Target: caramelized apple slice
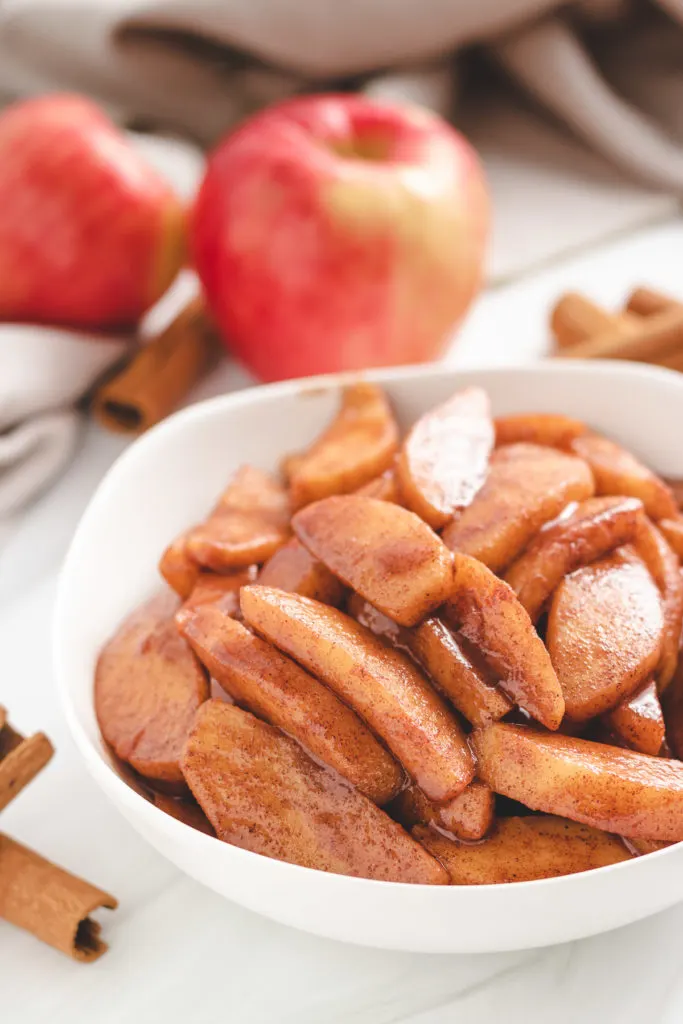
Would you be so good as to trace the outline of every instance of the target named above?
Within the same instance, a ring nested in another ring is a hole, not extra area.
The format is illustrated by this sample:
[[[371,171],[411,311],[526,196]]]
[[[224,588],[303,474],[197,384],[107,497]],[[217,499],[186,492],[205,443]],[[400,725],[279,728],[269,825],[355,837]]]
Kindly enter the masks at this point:
[[[674,675],[668,688],[661,696],[661,701],[666,727],[666,741],[672,752],[672,756],[683,760],[683,658],[679,657],[678,664]]]
[[[341,604],[345,593],[344,588],[338,579],[319,560],[315,558],[297,538],[293,537],[271,557],[261,570],[258,577],[259,583],[268,586],[299,594],[335,606]]]
[[[250,585],[241,591],[242,612],[247,622],[259,633],[297,661],[332,689],[363,718],[383,740],[430,799],[442,803],[458,795],[474,777],[474,760],[457,721],[417,669],[411,660],[387,646],[348,616],[318,602],[258,585]]]
[[[528,727],[497,723],[477,732],[471,738],[478,760],[478,775],[496,792],[516,800],[535,810],[558,815],[628,837],[677,841],[683,840],[683,763],[563,735],[543,733]]]
[[[571,442],[571,450],[586,461],[593,471],[597,495],[628,495],[642,500],[646,512],[652,519],[671,518],[676,515],[677,507],[671,490],[661,479],[629,452],[614,442],[596,434],[587,433]]]
[[[446,527],[442,535],[445,543],[451,550],[468,554],[480,560],[495,572],[500,572],[515,559],[544,523],[556,517],[569,502],[582,500],[591,496],[594,490],[592,476],[584,461],[550,448],[527,444],[515,444],[497,450],[492,454],[487,480],[470,505]]]
[[[499,677],[501,688],[529,714],[550,729],[558,729],[564,713],[564,698],[547,650],[534,628],[528,615],[509,586],[497,577],[482,563],[466,555],[456,553],[454,557],[454,584],[451,598],[444,608],[444,616],[448,624],[457,629],[480,650]]]
[[[585,871],[628,860],[633,857],[619,838],[606,832],[559,817],[543,815],[536,816],[510,817],[499,819],[491,836],[478,844],[464,843],[451,840],[432,829],[419,826],[412,833],[445,867],[453,885],[498,884],[556,877]]]
[[[218,573],[234,570],[265,561],[287,540],[289,533],[289,506],[286,492],[267,474],[251,466],[244,466],[238,469],[215,509],[204,523],[190,531],[186,543],[188,554],[202,566]]]
[[[432,616],[409,633],[408,645],[410,650],[439,688],[470,723],[475,726],[486,725],[501,718],[512,709],[513,704],[495,682],[495,678],[479,653],[467,640],[448,628],[442,620]]]
[[[448,401],[426,413],[413,426],[403,444],[397,464],[397,473],[401,491],[408,506],[436,530],[445,526],[457,510],[468,505],[485,480],[494,438],[489,398],[480,387],[471,387],[455,393]]]
[[[651,678],[637,692],[626,698],[612,711],[606,715],[606,723],[609,729],[615,733],[616,737],[632,749],[653,756],[658,755],[665,738],[665,723],[655,681]]]
[[[405,827],[409,829],[417,823],[433,824],[459,838],[472,841],[482,839],[493,826],[495,806],[495,796],[488,786],[476,779],[459,796],[445,804],[439,806],[429,801],[418,787],[412,784],[402,791],[392,803],[389,809],[392,815]]]
[[[236,702],[291,735],[317,759],[330,766],[376,803],[383,804],[392,798],[403,785],[403,774],[391,756],[353,711],[339,700],[335,694],[275,648],[254,635],[240,623],[227,616],[213,604],[195,608],[183,617],[181,631],[209,672]]]
[[[224,575],[205,572],[200,573],[196,582],[189,596],[176,614],[176,621],[180,622],[186,612],[205,604],[215,604],[226,614],[233,616],[239,615],[239,592],[241,587],[256,579],[256,566],[244,570]]]
[[[448,597],[452,583],[452,556],[440,539],[417,515],[391,503],[355,495],[331,497],[309,505],[294,516],[292,525],[299,540],[331,571],[345,583],[398,623],[407,626],[415,625]]]
[[[683,480],[675,478],[664,478],[664,482],[671,492],[677,507],[681,511],[683,511]]]
[[[652,674],[659,660],[663,628],[662,611],[658,593],[645,567],[638,559],[626,557],[618,551],[566,577],[555,592],[548,619],[546,643],[564,695],[567,716],[575,722],[582,722],[614,707],[631,694]]]
[[[638,856],[656,852],[673,844],[669,842],[654,840],[629,838],[625,838],[624,841],[628,847],[632,849]]]
[[[189,786],[216,831],[219,839],[263,855],[328,872],[382,880],[445,885],[448,876],[439,864],[393,820],[349,784],[315,762],[291,738],[239,708],[216,701],[208,701],[198,713],[182,756],[182,768]]]
[[[494,420],[496,447],[519,443],[531,443],[543,446],[562,448],[568,447],[574,439],[586,432],[587,426],[581,421],[564,415],[536,413],[538,414],[524,414],[499,417]]]
[[[403,504],[402,497],[398,485],[395,469],[392,467],[359,488],[354,492],[361,496],[368,497],[390,502],[396,504]]]
[[[161,575],[180,598],[184,600],[189,597],[198,580],[201,570],[199,564],[188,554],[187,547],[188,531],[175,539],[166,549],[163,554],[158,567]]]
[[[683,516],[678,516],[674,519],[663,519],[658,522],[659,529],[680,561],[683,561]]]
[[[643,506],[638,499],[618,497],[589,498],[580,503],[572,514],[546,525],[518,559],[510,566],[505,577],[534,622],[538,619],[547,600],[565,576],[579,568],[592,562],[633,539],[638,529]]]
[[[357,489],[391,467],[398,445],[398,428],[385,395],[379,387],[367,382],[360,382],[345,389],[342,396],[341,408],[335,420],[306,453],[288,460],[284,467],[288,477],[293,508],[299,508],[311,502],[336,494],[345,494]]]
[[[100,654],[95,671],[95,711],[102,736],[118,756],[146,778],[170,784],[175,787],[184,785],[179,765],[180,752],[189,732],[196,709],[209,697],[208,678],[186,642],[179,636],[173,618],[178,602],[176,596],[166,593],[153,599],[135,611],[122,625]]]
[[[658,528],[646,517],[641,517],[635,548],[649,570],[659,590],[661,596],[664,625],[659,663],[657,669],[657,682],[661,693],[669,684],[677,667],[680,640],[683,623],[683,580],[679,566],[678,558]]]

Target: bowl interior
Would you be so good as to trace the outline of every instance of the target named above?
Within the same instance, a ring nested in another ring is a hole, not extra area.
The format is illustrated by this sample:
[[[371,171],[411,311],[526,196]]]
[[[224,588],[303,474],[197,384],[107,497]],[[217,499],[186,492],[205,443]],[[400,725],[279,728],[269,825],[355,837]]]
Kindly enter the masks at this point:
[[[276,470],[282,455],[306,447],[335,413],[340,389],[349,376],[273,385],[215,399],[187,409],[145,435],[122,456],[101,484],[77,531],[62,574],[55,621],[56,667],[67,714],[79,746],[102,783],[105,772],[115,780],[107,789],[125,788],[107,762],[96,723],[92,697],[92,677],[98,650],[124,616],[160,584],[156,566],[162,551],[176,534],[204,516],[236,467],[248,461],[266,470]],[[404,428],[459,387],[475,383],[487,388],[496,414],[526,411],[553,411],[575,416],[621,441],[663,474],[683,476],[680,430],[683,418],[683,376],[646,367],[567,361],[503,370],[458,372],[440,366],[379,372],[364,375],[384,385]],[[131,790],[125,800],[130,815],[138,802],[147,811],[151,806]],[[174,837],[192,829],[171,820],[167,826]],[[194,833],[192,841],[202,843],[207,839]],[[252,860],[266,860],[235,850]]]

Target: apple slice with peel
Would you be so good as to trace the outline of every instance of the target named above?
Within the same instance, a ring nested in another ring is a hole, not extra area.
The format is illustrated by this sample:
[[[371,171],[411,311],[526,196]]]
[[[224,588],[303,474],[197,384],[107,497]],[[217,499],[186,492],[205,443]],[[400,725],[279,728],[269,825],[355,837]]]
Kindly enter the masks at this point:
[[[500,818],[492,834],[482,842],[474,844],[454,841],[430,828],[419,826],[413,829],[413,835],[446,867],[453,885],[499,884],[555,877],[586,871],[631,859],[632,855],[618,837],[592,827],[550,815]]]
[[[577,437],[586,432],[587,428],[582,421],[558,414],[531,413],[499,417],[494,420],[496,447],[519,443],[532,443],[538,445],[561,448],[565,448]]]
[[[258,577],[259,583],[318,600],[324,603],[336,606],[342,603],[345,591],[340,581],[317,559],[308,550],[297,538],[293,537],[270,558],[262,568]]]
[[[561,816],[628,837],[676,841],[683,840],[683,763],[559,734],[544,733],[525,726],[497,723],[472,735],[471,740],[478,759],[478,775],[496,792],[521,802],[531,809]]]
[[[371,801],[333,773],[313,761],[293,739],[235,706],[211,699],[198,713],[182,755],[182,768],[189,787],[214,828],[219,839],[266,856],[333,873],[385,880],[430,884],[445,884],[448,876],[435,859]]]
[[[558,515],[569,502],[584,500],[595,492],[590,468],[582,460],[547,447],[530,444],[515,444],[498,449],[492,454],[488,477],[471,504],[446,527],[442,535],[445,544],[453,551],[459,551],[477,558],[495,572],[503,570],[515,559],[543,525]]]
[[[409,829],[418,824],[433,824],[459,838],[472,841],[481,840],[491,829],[494,821],[495,803],[495,796],[487,785],[475,779],[460,795],[447,803],[439,806],[429,801],[418,787],[412,784],[404,789],[391,804],[389,811],[403,826]]]
[[[187,541],[189,531],[180,535],[165,549],[158,566],[161,575],[180,598],[184,600],[189,597],[197,582],[202,568],[189,554],[187,550]]]
[[[582,722],[615,707],[638,688],[654,671],[659,661],[663,629],[662,609],[659,594],[644,564],[635,557],[629,557],[625,548],[567,576],[556,590],[550,609],[546,637],[547,647],[564,695],[567,716],[574,722]]]
[[[639,526],[643,505],[638,499],[617,497],[600,497],[585,500],[569,515],[546,525],[518,559],[507,570],[505,577],[534,622],[538,619],[546,602],[565,576],[579,568],[592,562],[634,538]]]
[[[395,469],[392,467],[359,488],[354,493],[359,495],[402,505],[403,499],[398,484]]]
[[[683,581],[678,558],[659,529],[646,517],[641,517],[639,529],[634,545],[637,552],[649,570],[660,592],[661,596],[664,625],[660,657],[656,675],[660,692],[666,689],[674,675],[678,661],[680,640],[683,623]]]
[[[397,464],[397,474],[401,490],[408,507],[435,529],[440,529],[450,521],[457,510],[468,505],[483,483],[487,472],[489,457],[495,441],[488,394],[480,387],[471,387],[457,392],[446,402],[423,415],[413,426],[403,444]]]
[[[501,718],[515,706],[497,685],[493,673],[477,650],[462,637],[453,632],[440,618],[430,617],[413,629],[402,627],[384,615],[357,594],[352,593],[347,604],[347,612],[375,635],[387,640],[392,646],[410,653],[422,666],[436,687],[473,726],[486,725]]]
[[[185,788],[179,765],[180,752],[189,732],[196,709],[209,698],[209,684],[206,674],[187,643],[178,633],[173,616],[178,606],[178,598],[166,591],[134,611],[102,650],[95,671],[95,711],[102,736],[118,756],[146,778],[169,785],[175,790]]]
[[[629,452],[611,440],[593,433],[587,433],[574,439],[570,446],[572,452],[586,461],[593,471],[597,495],[624,495],[636,497],[642,501],[646,512],[652,519],[671,518],[677,514],[677,507],[671,490],[665,482]]]
[[[399,441],[398,427],[384,392],[376,385],[362,381],[346,388],[342,394],[340,411],[333,422],[308,451],[285,462],[285,468],[289,483],[292,506],[298,508],[331,495],[346,494],[369,482],[392,466]]]
[[[659,754],[665,738],[665,722],[659,699],[655,680],[651,679],[635,693],[626,698],[612,711],[606,714],[605,721],[609,729],[630,748],[643,753],[655,756]]]
[[[376,803],[385,804],[399,791],[404,781],[403,773],[391,756],[354,712],[329,689],[276,649],[256,636],[214,605],[202,605],[183,615],[181,627],[182,633],[209,672],[237,703],[291,735],[316,758],[334,769]]]
[[[565,704],[559,682],[547,650],[535,630],[527,613],[508,584],[498,578],[482,562],[457,552],[454,556],[454,581],[452,594],[443,611],[446,623],[456,629],[482,653],[499,677],[501,688],[529,714],[550,729],[558,729],[564,715]]]
[[[458,795],[471,782],[474,775],[474,760],[457,720],[409,658],[390,648],[366,629],[342,612],[306,598],[254,584],[241,589],[242,614],[251,627],[294,659],[333,690],[362,717],[404,766],[429,799],[442,803]]]
[[[679,561],[683,560],[683,516],[680,515],[673,519],[663,519],[658,522],[658,527],[677,556]]]
[[[189,532],[186,542],[188,555],[202,566],[218,573],[229,571],[264,561],[288,540],[290,508],[287,495],[284,489],[266,473],[254,467],[245,465],[238,469],[214,510],[206,521]]]
[[[333,573],[372,604],[401,625],[413,626],[446,600],[452,587],[452,556],[440,539],[416,514],[391,503],[355,495],[331,497],[307,506],[294,516],[292,525],[298,539]]]

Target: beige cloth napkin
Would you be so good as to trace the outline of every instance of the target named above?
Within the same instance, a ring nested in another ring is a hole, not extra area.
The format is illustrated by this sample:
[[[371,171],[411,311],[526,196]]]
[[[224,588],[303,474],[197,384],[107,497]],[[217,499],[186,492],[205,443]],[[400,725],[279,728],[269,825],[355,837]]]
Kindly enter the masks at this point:
[[[123,123],[178,136],[135,135],[136,142],[189,198],[203,168],[200,150],[254,108],[306,89],[359,87],[376,96],[424,103],[461,124],[481,152],[493,193],[494,231],[489,263],[489,281],[508,279],[552,258],[672,214],[683,188],[683,0],[660,0],[663,10],[631,0],[579,0],[571,7],[547,0],[317,0],[0,0],[0,95],[6,99],[56,88],[79,89],[97,97]],[[121,350],[121,342],[93,342],[35,328],[0,327],[0,519],[36,493],[68,460],[79,435],[73,401]],[[453,51],[472,42],[483,43],[489,61],[507,76],[482,97],[461,69]],[[23,341],[12,343],[12,331],[22,330]],[[512,88],[513,80],[536,106]]]

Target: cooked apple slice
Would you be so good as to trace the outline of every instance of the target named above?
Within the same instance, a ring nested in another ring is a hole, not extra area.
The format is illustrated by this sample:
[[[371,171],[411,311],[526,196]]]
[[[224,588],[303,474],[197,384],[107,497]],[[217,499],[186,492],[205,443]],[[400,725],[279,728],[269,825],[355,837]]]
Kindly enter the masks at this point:
[[[242,466],[236,473],[214,510],[206,521],[189,532],[186,542],[188,555],[202,566],[218,573],[227,572],[265,561],[288,539],[290,510],[287,495],[283,488],[267,474],[251,466]]]
[[[491,830],[494,820],[495,796],[488,786],[476,779],[458,796],[445,804],[439,806],[429,801],[418,787],[412,784],[402,791],[390,806],[389,811],[403,826],[409,829],[416,824],[433,824],[459,838],[474,841],[481,839]]]
[[[478,387],[469,387],[454,394],[449,400],[425,414],[414,424],[403,444],[397,464],[397,475],[401,491],[408,506],[435,529],[440,529],[450,521],[457,510],[469,505],[485,479],[494,438],[489,399],[485,391]]]
[[[476,726],[489,724],[501,718],[515,706],[496,684],[493,673],[477,650],[462,637],[450,630],[440,618],[431,617],[413,629],[402,627],[379,611],[357,594],[352,593],[346,609],[359,623],[400,650],[408,651],[422,666],[436,687],[470,723]]]
[[[241,608],[246,621],[259,633],[297,661],[339,695],[341,699],[354,708],[396,756],[430,800],[442,803],[458,795],[473,780],[474,760],[456,719],[409,658],[392,649],[348,616],[335,609],[309,599],[255,584],[241,589]]]
[[[587,462],[593,472],[597,495],[625,495],[635,497],[642,501],[647,514],[655,520],[674,517],[678,510],[671,490],[663,481],[632,454],[611,440],[593,433],[587,433],[573,440],[570,447],[572,451]]]
[[[478,758],[478,774],[495,792],[519,801],[532,809],[558,815],[628,837],[677,841],[683,840],[683,763],[559,734],[547,734],[525,726],[497,723],[472,735],[471,740]]]
[[[659,660],[663,630],[662,611],[658,591],[640,559],[629,557],[620,550],[567,576],[556,590],[550,609],[546,637],[547,647],[564,695],[567,716],[574,722],[582,722],[615,707],[638,688],[654,671]]]
[[[439,864],[395,822],[368,799],[336,775],[313,761],[293,739],[235,706],[211,700],[199,711],[182,756],[182,768],[189,786],[221,840],[262,855],[329,872],[382,880],[445,885],[448,876]]]
[[[581,421],[564,415],[536,413],[538,414],[524,414],[499,417],[494,420],[496,447],[519,443],[530,443],[550,447],[565,448],[577,437],[586,432],[587,426]]]
[[[664,478],[664,482],[671,492],[677,507],[681,511],[683,511],[683,480],[675,478]]]
[[[632,848],[635,853],[640,856],[655,852],[674,844],[667,842],[655,840],[629,838],[625,838],[624,841],[628,847]]]
[[[163,554],[158,566],[160,573],[177,595],[184,600],[188,598],[197,582],[201,571],[199,564],[190,556],[187,550],[187,539],[189,530],[175,539],[166,549]]]
[[[333,495],[354,491],[391,467],[397,450],[399,437],[398,428],[385,395],[379,387],[367,382],[360,382],[344,389],[340,410],[335,420],[306,453],[287,460],[284,467],[289,481],[291,501],[294,508],[299,508],[311,502]]]
[[[258,580],[262,584],[302,595],[335,606],[342,603],[345,591],[341,583],[325,565],[313,556],[297,538],[293,537],[268,560],[259,573]]]
[[[448,548],[477,558],[495,572],[503,570],[515,559],[543,525],[556,517],[569,502],[583,500],[593,495],[594,487],[591,473],[584,461],[551,448],[527,444],[516,444],[497,449],[492,455],[487,480],[470,505],[445,528],[442,537]]]
[[[392,467],[359,488],[354,492],[359,495],[385,501],[391,502],[395,504],[403,504],[402,496],[397,481],[395,469]]]
[[[674,519],[663,519],[658,522],[659,529],[666,539],[680,561],[683,561],[683,516],[678,516]]]
[[[655,680],[651,678],[635,693],[626,698],[612,711],[606,714],[606,724],[611,731],[631,749],[654,756],[659,754],[665,738],[665,723]]]
[[[215,604],[225,613],[232,616],[239,615],[239,595],[240,587],[256,580],[256,567],[252,566],[247,569],[224,575],[206,572],[200,573],[191,593],[176,614],[176,621],[180,623],[186,612],[204,604]]]
[[[419,661],[435,684],[473,726],[486,725],[501,718],[512,709],[513,704],[497,684],[494,676],[477,649],[464,638],[453,631],[438,617],[430,617],[409,633],[407,644],[414,657]]]
[[[137,609],[122,625],[100,654],[95,671],[95,711],[102,736],[119,758],[129,764],[144,777],[176,787],[184,785],[179,765],[180,752],[189,732],[196,709],[210,696],[208,678],[186,641],[178,633],[173,616],[179,604],[176,596],[165,592]]]
[[[498,578],[482,562],[457,552],[454,556],[454,581],[452,595],[443,612],[446,622],[476,646],[499,676],[501,688],[530,715],[550,729],[558,729],[565,711],[562,692],[548,653],[525,610],[508,584]]]
[[[182,621],[182,633],[209,672],[237,703],[291,735],[316,758],[334,769],[376,803],[383,804],[397,794],[404,782],[403,773],[391,756],[354,712],[329,689],[272,646],[259,638],[214,605],[203,605],[186,614]]]
[[[638,531],[643,505],[638,499],[618,497],[600,497],[587,499],[579,504],[573,513],[546,525],[507,571],[505,577],[534,622],[538,619],[546,602],[565,576],[579,568],[592,562],[633,539]]]
[[[672,756],[683,760],[683,658],[679,657],[679,661],[674,675],[668,688],[661,696],[661,701],[666,727],[666,741],[672,752]]]
[[[680,638],[683,624],[683,583],[678,558],[658,528],[646,517],[641,517],[638,534],[634,545],[637,552],[649,570],[659,590],[661,596],[664,625],[659,663],[657,669],[657,681],[660,692],[666,689],[674,674],[678,660]]]
[[[631,859],[632,855],[618,837],[583,824],[550,815],[511,817],[499,819],[491,836],[476,844],[453,841],[431,828],[417,825],[412,834],[446,867],[453,885],[499,884],[555,877],[586,871]]]
[[[333,573],[372,604],[401,625],[413,626],[446,600],[452,587],[452,556],[440,539],[417,515],[399,506],[387,502],[355,495],[331,497],[307,506],[293,517],[292,526],[299,540]]]

